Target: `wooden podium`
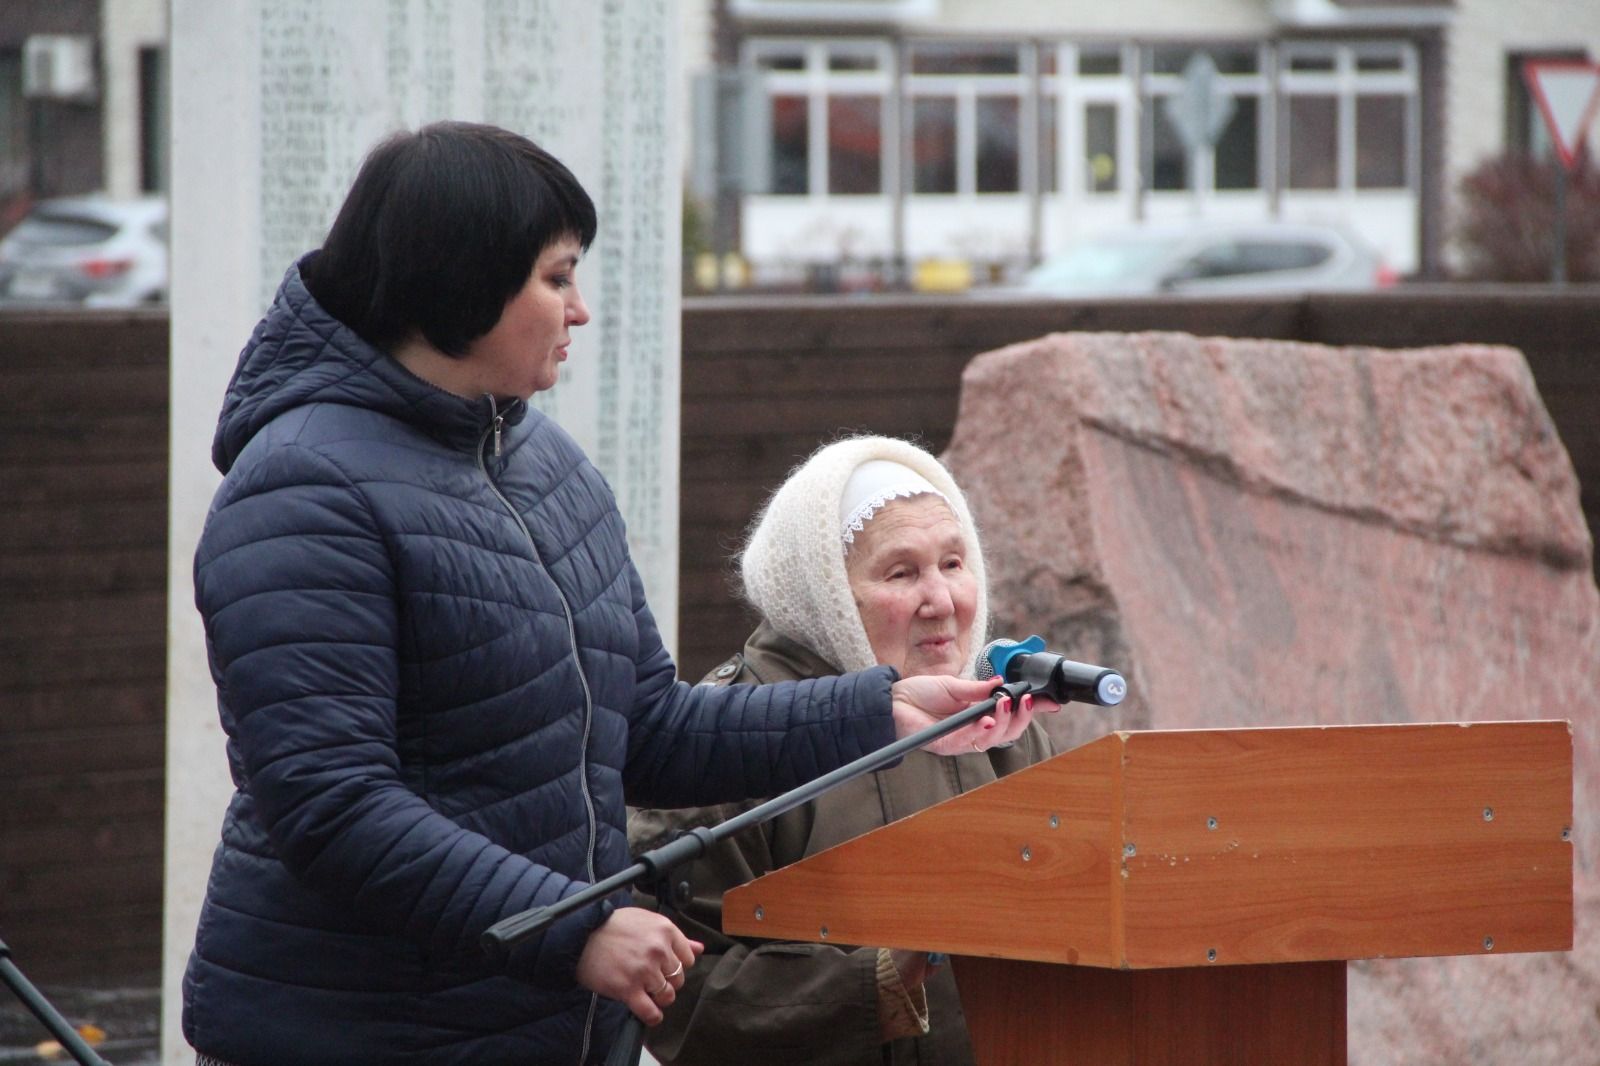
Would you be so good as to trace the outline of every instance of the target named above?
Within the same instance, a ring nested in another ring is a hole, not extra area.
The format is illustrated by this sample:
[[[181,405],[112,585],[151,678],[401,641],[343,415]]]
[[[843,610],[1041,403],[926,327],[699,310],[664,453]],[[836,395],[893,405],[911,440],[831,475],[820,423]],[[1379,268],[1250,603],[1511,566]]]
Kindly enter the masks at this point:
[[[1565,721],[1141,732],[1112,734],[727,892],[723,920],[728,933],[769,938],[950,952],[980,1064],[1184,1064],[1343,1064],[1346,1060],[1346,959],[1570,950],[1572,943],[1572,740]]]

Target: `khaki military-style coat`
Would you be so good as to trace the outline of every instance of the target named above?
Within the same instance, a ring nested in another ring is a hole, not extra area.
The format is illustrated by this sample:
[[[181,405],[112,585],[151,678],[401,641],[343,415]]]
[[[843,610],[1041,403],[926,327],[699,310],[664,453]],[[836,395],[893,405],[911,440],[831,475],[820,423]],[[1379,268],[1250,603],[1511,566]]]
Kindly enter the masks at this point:
[[[715,1066],[739,1062],[841,1066],[971,1066],[974,1060],[955,983],[948,966],[937,969],[925,982],[930,1024],[928,1036],[881,1042],[875,948],[735,939],[721,932],[721,899],[723,891],[1047,758],[1054,750],[1037,722],[1010,748],[948,758],[916,750],[895,767],[857,778],[814,801],[727,840],[672,879],[689,881],[691,897],[678,919],[686,934],[707,944],[661,1026],[647,1032],[647,1047],[670,1066]],[[838,671],[804,647],[779,635],[763,622],[740,653],[713,670],[703,684],[761,684],[832,675]],[[755,806],[755,802],[668,811],[634,811],[629,822],[630,843],[635,852],[664,842],[682,830],[715,824]]]

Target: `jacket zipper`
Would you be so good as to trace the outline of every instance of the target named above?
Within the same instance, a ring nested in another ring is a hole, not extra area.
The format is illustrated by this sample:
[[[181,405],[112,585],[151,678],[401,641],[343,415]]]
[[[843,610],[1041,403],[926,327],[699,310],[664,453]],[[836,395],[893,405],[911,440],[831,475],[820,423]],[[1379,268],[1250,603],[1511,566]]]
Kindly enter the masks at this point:
[[[584,721],[581,746],[580,790],[584,800],[588,832],[588,846],[586,850],[586,872],[590,884],[598,880],[595,868],[595,849],[597,845],[597,818],[587,776],[589,743],[592,731],[593,709],[592,695],[581,661],[574,620],[569,602],[553,575],[545,565],[523,517],[504,494],[489,471],[484,456],[485,447],[492,435],[493,456],[497,458],[502,455],[502,433],[505,417],[499,410],[495,398],[490,394],[491,425],[480,438],[476,451],[477,464],[494,494],[511,515],[521,531],[538,565],[549,577],[562,606],[575,666],[584,696]],[[580,1066],[588,1060],[591,1033],[598,1006],[598,994],[591,993],[584,1028],[584,1038],[578,1061]]]

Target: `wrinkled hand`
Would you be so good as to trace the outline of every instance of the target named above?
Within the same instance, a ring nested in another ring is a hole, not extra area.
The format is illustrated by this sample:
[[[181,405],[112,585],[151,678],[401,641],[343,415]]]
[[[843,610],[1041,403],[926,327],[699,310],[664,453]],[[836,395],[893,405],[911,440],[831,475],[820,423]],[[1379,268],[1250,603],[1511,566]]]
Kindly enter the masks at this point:
[[[686,970],[704,950],[704,944],[687,938],[670,920],[650,910],[637,907],[619,908],[590,935],[577,965],[576,978],[581,986],[600,995],[623,1002],[646,1026],[655,1026],[663,1020],[663,1009],[675,1000],[677,990],[684,984]]]
[[[897,737],[905,737],[988,697],[1002,683],[1000,678],[969,680],[940,675],[924,675],[901,679],[893,684],[891,693]],[[1036,712],[1052,712],[1060,709],[1054,702],[1030,695],[1022,698],[1020,707],[1015,707],[1008,696],[1001,699],[992,713],[982,716],[975,722],[924,746],[925,750],[942,755],[966,754],[1013,742],[1027,728]]]

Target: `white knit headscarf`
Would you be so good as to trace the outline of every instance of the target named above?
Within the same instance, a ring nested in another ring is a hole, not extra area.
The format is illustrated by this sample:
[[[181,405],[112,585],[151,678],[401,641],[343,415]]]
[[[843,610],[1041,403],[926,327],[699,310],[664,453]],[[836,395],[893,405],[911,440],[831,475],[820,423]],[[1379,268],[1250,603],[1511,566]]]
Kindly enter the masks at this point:
[[[877,663],[848,584],[839,504],[846,484],[861,463],[887,459],[911,469],[944,497],[961,528],[965,545],[965,564],[976,580],[976,605],[963,676],[970,676],[988,626],[986,573],[977,531],[963,494],[939,461],[915,445],[890,437],[859,437],[842,440],[821,448],[791,473],[759,514],[739,562],[745,597],[779,633],[804,645],[843,671],[863,670]]]

